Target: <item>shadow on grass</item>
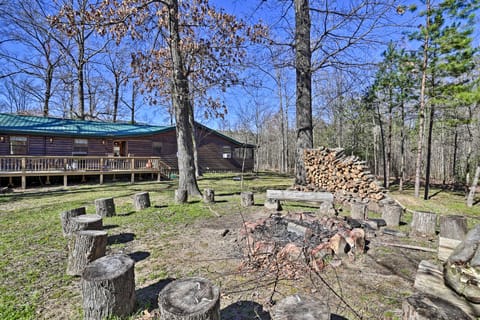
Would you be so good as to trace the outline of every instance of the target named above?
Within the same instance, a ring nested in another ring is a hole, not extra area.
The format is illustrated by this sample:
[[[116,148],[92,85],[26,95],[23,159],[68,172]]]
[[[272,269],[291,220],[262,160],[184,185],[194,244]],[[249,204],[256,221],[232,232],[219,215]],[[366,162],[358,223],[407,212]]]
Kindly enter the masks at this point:
[[[168,208],[168,205],[155,205],[152,207],[157,208]]]
[[[229,305],[220,311],[221,319],[224,320],[249,319],[270,320],[272,319],[270,315],[267,311],[263,310],[263,306],[255,302],[251,301],[239,301]]]
[[[158,298],[159,294],[164,287],[176,279],[171,278],[167,278],[158,281],[150,285],[140,289],[136,290],[136,294],[138,303],[142,308],[147,307],[151,310],[158,308]]]
[[[107,230],[109,229],[113,229],[119,227],[119,225],[115,224],[111,224],[109,225],[103,225],[103,229]]]
[[[331,314],[330,316],[330,320],[348,320],[348,319],[342,316],[335,314]]]
[[[129,211],[131,212],[121,213],[115,214],[120,217],[124,217],[129,216],[135,213],[135,211]]]
[[[137,251],[127,255],[135,261],[135,263],[136,263],[140,261],[144,260],[150,256],[150,253],[145,251]]]
[[[107,243],[108,245],[126,243],[134,240],[135,236],[135,234],[131,233],[120,233],[122,234],[108,236]]]

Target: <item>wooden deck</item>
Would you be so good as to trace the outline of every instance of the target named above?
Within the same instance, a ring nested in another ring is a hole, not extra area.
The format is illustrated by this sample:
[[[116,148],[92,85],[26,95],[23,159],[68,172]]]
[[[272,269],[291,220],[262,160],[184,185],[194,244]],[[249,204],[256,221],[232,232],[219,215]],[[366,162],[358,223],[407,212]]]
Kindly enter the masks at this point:
[[[7,177],[11,179],[14,177],[20,177],[22,190],[26,188],[26,183],[27,177],[52,176],[64,176],[64,185],[67,186],[69,176],[99,175],[100,184],[102,184],[104,175],[127,174],[131,174],[131,183],[134,183],[135,178],[135,174],[147,173],[156,174],[159,181],[162,176],[168,176],[173,169],[157,157],[119,157],[105,156],[101,157],[89,156],[46,156],[42,157],[32,156],[0,156],[0,177]]]

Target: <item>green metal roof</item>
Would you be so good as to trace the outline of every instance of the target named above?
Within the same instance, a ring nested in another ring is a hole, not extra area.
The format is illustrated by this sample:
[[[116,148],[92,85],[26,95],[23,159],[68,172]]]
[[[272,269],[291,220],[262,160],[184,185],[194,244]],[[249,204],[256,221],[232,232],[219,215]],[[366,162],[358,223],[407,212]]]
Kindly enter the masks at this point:
[[[94,121],[76,120],[47,117],[30,116],[7,114],[0,114],[0,132],[4,133],[19,134],[46,135],[72,136],[79,137],[121,137],[150,135],[174,129],[174,126],[158,126],[134,124],[117,123]]]

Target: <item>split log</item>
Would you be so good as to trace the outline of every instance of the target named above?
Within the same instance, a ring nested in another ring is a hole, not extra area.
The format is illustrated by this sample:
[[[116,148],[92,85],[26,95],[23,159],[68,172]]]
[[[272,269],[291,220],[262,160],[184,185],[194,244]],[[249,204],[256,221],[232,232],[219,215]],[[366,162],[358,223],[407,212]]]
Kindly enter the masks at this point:
[[[418,267],[414,284],[414,288],[422,292],[430,294],[437,297],[440,297],[461,309],[473,318],[480,316],[480,304],[471,303],[445,285],[444,276],[444,269],[442,265],[437,265],[425,260],[420,262]]]
[[[209,188],[205,189],[204,188],[203,199],[204,203],[214,203],[215,201],[215,197],[214,190]]]
[[[96,199],[95,202],[96,210],[96,214],[102,217],[110,217],[115,215],[116,214],[115,210],[114,199],[112,198],[103,198],[99,199]]]
[[[434,236],[436,233],[436,228],[437,216],[435,213],[419,211],[414,211],[413,214],[411,226],[413,233],[428,236]]]
[[[244,207],[253,206],[254,204],[254,196],[253,192],[241,192],[241,205]]]
[[[103,228],[103,224],[102,217],[98,215],[94,214],[89,214],[85,215],[81,215],[76,217],[71,218],[70,222],[71,230],[71,234],[72,234],[77,231],[86,230],[102,230]]]
[[[160,319],[171,320],[220,320],[220,292],[219,288],[206,279],[197,277],[176,280],[170,283],[160,292],[158,300]]]
[[[183,189],[176,189],[175,192],[175,202],[179,204],[186,203],[188,198],[188,195],[187,190]]]
[[[62,229],[63,236],[70,236],[72,232],[72,230],[71,219],[80,215],[85,215],[86,211],[85,207],[81,207],[77,208],[65,211],[60,214]]]
[[[453,320],[451,319],[460,320],[470,320],[472,318],[459,308],[447,301],[439,297],[438,297],[424,293],[415,293],[415,294],[405,299],[402,305],[402,320]]]
[[[107,232],[95,230],[83,230],[81,231],[75,232],[74,237],[70,238],[69,249],[69,253],[67,267],[67,274],[70,275],[80,276],[87,264],[105,255],[107,242]]]
[[[358,220],[366,220],[367,218],[367,204],[364,204],[366,203],[356,201],[356,202],[351,203],[351,209],[350,214],[351,218]]]
[[[141,192],[143,193],[138,193],[134,195],[134,206],[137,211],[142,210],[151,206],[149,194],[148,192]]]
[[[330,320],[331,314],[329,307],[323,301],[310,296],[296,295],[292,295],[281,300],[275,305],[272,316],[272,320],[289,320],[287,319],[306,320],[312,319],[319,320]]]
[[[386,220],[386,225],[389,226],[400,226],[401,216],[403,212],[403,208],[397,204],[388,203],[383,206],[382,213],[382,219]]]
[[[120,254],[102,257],[96,260],[87,265],[82,274],[81,286],[83,299],[84,320],[99,320],[112,317],[126,317],[134,311],[135,301],[134,261],[129,256]]]

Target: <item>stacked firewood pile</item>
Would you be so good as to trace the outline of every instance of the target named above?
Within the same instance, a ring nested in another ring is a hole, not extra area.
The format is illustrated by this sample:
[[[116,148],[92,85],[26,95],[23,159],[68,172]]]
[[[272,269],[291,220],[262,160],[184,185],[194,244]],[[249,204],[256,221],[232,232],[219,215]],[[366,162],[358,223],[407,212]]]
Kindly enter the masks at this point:
[[[368,171],[364,161],[355,156],[347,156],[342,148],[331,149],[324,147],[317,149],[306,149],[304,152],[304,158],[306,173],[307,186],[296,188],[305,191],[326,191],[334,193],[353,194],[358,198],[378,201],[384,198],[385,194],[383,189],[375,179],[374,175]]]
[[[319,217],[309,213],[289,213],[288,215],[282,216],[274,214],[267,218],[245,222],[239,243],[243,244],[243,253],[245,258],[240,266],[241,270],[263,270],[269,273],[279,273],[284,277],[292,279],[299,278],[306,274],[309,269],[319,271],[330,265],[335,267],[342,263],[342,258],[354,259],[356,254],[362,254],[365,250],[365,233],[363,229],[351,227],[345,219],[334,217]]]

